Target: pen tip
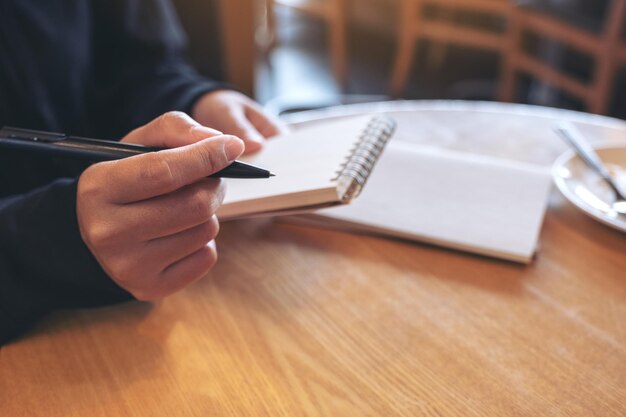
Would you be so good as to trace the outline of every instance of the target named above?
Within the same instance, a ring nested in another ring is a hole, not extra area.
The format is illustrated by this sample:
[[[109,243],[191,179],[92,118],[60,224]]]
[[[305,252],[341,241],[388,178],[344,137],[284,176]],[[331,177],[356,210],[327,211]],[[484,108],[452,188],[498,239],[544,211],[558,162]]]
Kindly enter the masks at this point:
[[[269,175],[269,177],[273,177],[276,176],[274,173],[270,172]]]

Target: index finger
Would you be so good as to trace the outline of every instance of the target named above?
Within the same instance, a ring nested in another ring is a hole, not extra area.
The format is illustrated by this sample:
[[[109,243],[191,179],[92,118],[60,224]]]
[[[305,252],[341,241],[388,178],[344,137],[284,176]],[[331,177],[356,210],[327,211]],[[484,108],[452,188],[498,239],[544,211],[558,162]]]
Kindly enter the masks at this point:
[[[110,202],[123,204],[147,199],[172,192],[182,187],[214,173],[224,168],[234,161],[244,151],[244,144],[239,138],[228,135],[223,135],[200,141],[194,144],[172,149],[149,153],[115,161],[101,163],[99,169],[103,178],[100,184],[106,185],[106,189],[101,190]]]

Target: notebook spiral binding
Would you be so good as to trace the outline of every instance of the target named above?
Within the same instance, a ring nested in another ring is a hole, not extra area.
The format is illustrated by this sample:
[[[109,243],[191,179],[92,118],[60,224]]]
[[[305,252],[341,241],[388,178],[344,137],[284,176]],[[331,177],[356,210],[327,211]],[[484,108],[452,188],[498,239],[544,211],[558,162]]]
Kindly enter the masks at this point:
[[[381,115],[373,117],[361,134],[332,181],[337,181],[342,202],[347,203],[359,194],[366,182],[378,159],[395,130],[397,124],[391,117]]]

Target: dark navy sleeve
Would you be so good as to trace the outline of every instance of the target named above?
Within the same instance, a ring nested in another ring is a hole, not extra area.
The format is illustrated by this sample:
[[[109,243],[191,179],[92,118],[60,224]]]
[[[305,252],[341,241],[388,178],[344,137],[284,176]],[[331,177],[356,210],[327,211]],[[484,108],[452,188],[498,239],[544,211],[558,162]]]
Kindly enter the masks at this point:
[[[116,285],[104,272],[81,239],[76,218],[76,179],[59,179],[50,184],[25,194],[0,198],[0,346],[24,330],[42,315],[52,310],[63,308],[75,308],[102,305],[132,299],[131,295]]]
[[[186,40],[170,2],[166,0],[128,0],[45,2],[30,0],[0,1],[0,124],[116,139],[165,112],[173,110],[190,111],[196,100],[204,93],[229,86],[201,77],[187,62],[183,54]],[[39,317],[54,309],[96,306],[131,299],[131,295],[119,287],[106,275],[81,239],[76,218],[76,185],[80,170],[71,168],[71,163],[0,150],[0,345],[32,325]]]
[[[113,125],[117,131],[109,131],[110,136],[117,136],[141,125],[168,111],[175,110],[190,112],[197,99],[207,92],[230,87],[225,84],[201,76],[187,61],[184,55],[187,41],[172,4],[167,0],[111,0],[94,3],[95,62],[96,98],[95,118],[100,117],[98,130],[105,131]]]

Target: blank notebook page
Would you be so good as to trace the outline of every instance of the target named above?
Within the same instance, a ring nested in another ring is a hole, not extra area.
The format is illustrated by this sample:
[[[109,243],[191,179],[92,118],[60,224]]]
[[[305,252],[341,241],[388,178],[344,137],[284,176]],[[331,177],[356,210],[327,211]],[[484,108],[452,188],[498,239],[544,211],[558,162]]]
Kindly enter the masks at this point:
[[[511,161],[434,148],[425,148],[391,141],[358,199],[350,205],[318,211],[315,219],[331,222],[336,221],[359,228],[520,262],[528,262],[535,251],[551,184],[549,173],[534,166]]]

